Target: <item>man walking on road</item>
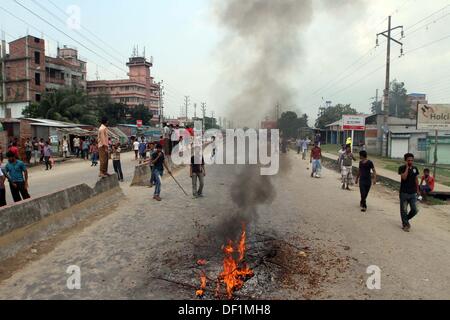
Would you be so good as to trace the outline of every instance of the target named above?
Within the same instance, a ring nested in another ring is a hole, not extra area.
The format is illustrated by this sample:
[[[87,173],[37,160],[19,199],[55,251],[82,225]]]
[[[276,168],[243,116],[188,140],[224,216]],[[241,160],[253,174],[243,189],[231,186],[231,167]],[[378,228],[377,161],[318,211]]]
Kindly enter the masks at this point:
[[[374,176],[373,179],[373,183],[375,186],[377,177],[375,168],[373,162],[370,160],[368,160],[368,155],[366,151],[360,151],[360,156],[361,160],[359,166],[359,171],[355,181],[356,185],[359,183],[361,198],[360,206],[362,212],[367,212],[367,198],[371,188],[372,184],[372,171]]]
[[[321,149],[316,142],[314,147],[311,152],[310,161],[311,164],[312,162],[312,171],[311,176],[312,178],[315,177],[319,178],[320,177],[321,165],[321,156],[322,158]]]
[[[342,155],[342,168],[341,172],[342,178],[342,189],[350,190],[350,189],[349,185],[352,183],[353,179],[353,161],[357,161],[356,160],[351,150],[351,146],[347,144],[346,148],[346,152]]]
[[[194,198],[203,197],[204,179],[206,175],[204,158],[203,157],[202,152],[200,147],[195,147],[194,154],[191,158],[190,175],[192,179],[192,183],[193,195]],[[197,179],[201,185],[197,188]]]
[[[8,162],[5,167],[5,173],[8,180],[10,184],[10,188],[12,196],[15,202],[19,202],[30,198],[28,191],[28,172],[26,167],[24,163],[16,158],[16,156],[11,152],[7,153]]]
[[[302,159],[305,160],[306,160],[306,158],[308,150],[309,145],[311,141],[310,142],[309,138],[305,138],[307,139],[303,140],[302,147]]]
[[[417,203],[418,197],[420,193],[418,177],[420,173],[417,167],[414,166],[414,155],[410,153],[404,155],[404,157],[406,164],[400,167],[399,168],[398,172],[401,177],[400,200],[400,209],[403,228],[404,232],[410,232],[411,227],[410,222],[418,213]],[[408,204],[410,206],[410,210],[408,214]]]
[[[110,176],[110,174],[108,174],[108,163],[109,159],[108,154],[109,143],[108,136],[108,127],[107,129],[108,120],[105,116],[101,120],[101,125],[98,132],[98,145],[100,164],[100,170],[99,177],[103,178],[106,177]]]
[[[161,190],[161,179],[164,173],[164,167],[166,168],[169,174],[172,174],[168,166],[166,161],[165,156],[162,150],[162,147],[159,143],[156,147],[156,152],[154,152],[152,156],[152,161],[154,166],[153,173],[154,171],[155,187],[154,195],[153,199],[160,201],[162,200],[160,196]]]

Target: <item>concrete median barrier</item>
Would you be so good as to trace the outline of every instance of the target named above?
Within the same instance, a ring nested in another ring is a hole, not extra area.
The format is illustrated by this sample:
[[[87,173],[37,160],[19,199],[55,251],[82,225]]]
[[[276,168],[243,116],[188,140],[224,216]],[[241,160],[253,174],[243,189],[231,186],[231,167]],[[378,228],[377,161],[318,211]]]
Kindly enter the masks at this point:
[[[148,165],[141,165],[135,167],[135,170],[132,182],[131,181],[131,186],[134,187],[141,187],[150,186],[150,179],[151,175],[150,166]]]
[[[124,196],[121,189],[116,175],[102,179],[92,188],[85,184],[75,186],[37,198],[27,200],[20,203],[8,206],[0,209],[0,261],[9,257],[39,241],[45,240],[57,233],[73,226],[78,222],[89,217],[100,210],[104,210],[118,202]]]

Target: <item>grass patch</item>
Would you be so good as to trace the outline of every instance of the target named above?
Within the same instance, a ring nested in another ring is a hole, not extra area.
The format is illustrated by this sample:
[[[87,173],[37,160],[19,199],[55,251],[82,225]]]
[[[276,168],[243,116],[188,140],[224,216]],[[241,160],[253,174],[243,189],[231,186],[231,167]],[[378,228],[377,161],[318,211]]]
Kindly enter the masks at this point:
[[[430,197],[426,200],[426,204],[433,206],[435,206],[448,205],[449,203],[450,202],[446,201],[432,197]]]

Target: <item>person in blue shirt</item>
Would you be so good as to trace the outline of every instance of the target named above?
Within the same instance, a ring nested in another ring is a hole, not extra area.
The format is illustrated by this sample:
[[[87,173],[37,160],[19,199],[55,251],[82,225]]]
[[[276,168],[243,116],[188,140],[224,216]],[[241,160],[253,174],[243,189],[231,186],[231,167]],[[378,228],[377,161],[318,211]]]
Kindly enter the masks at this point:
[[[138,149],[140,157],[140,164],[147,159],[147,144],[144,137],[142,137],[140,142],[139,145]]]
[[[9,182],[11,192],[14,202],[19,202],[30,198],[28,191],[28,172],[26,167],[24,163],[16,158],[15,154],[9,151],[6,155],[8,159],[8,162],[5,167],[5,174]]]

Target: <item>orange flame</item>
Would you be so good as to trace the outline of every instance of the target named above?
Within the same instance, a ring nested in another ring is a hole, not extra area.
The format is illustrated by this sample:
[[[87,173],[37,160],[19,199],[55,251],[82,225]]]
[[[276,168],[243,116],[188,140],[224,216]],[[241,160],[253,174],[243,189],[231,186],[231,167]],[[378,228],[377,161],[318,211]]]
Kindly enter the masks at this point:
[[[205,292],[207,280],[206,275],[202,270],[201,279],[201,285],[200,290],[198,290],[197,289],[196,294],[198,297],[202,297],[203,296]]]
[[[228,298],[231,299],[234,292],[242,288],[245,281],[254,276],[253,272],[247,265],[244,261],[246,249],[246,237],[245,224],[244,229],[241,236],[237,250],[239,254],[239,260],[236,261],[233,256],[235,250],[233,246],[233,242],[229,241],[228,245],[223,248],[225,255],[223,263],[223,271],[220,275],[219,278],[226,286]]]
[[[219,297],[221,283],[225,283],[228,298],[231,299],[234,292],[242,288],[245,282],[246,281],[254,276],[254,271],[245,264],[246,242],[246,227],[244,223],[242,233],[238,244],[235,249],[234,242],[230,240],[227,245],[222,247],[225,257],[223,261],[223,271],[217,279],[216,297]],[[202,273],[201,282],[201,289],[196,292],[199,297],[203,296],[206,286],[206,277],[203,271]],[[201,265],[206,264],[206,260],[199,260],[196,264]],[[237,261],[234,257],[235,253],[239,254]]]

